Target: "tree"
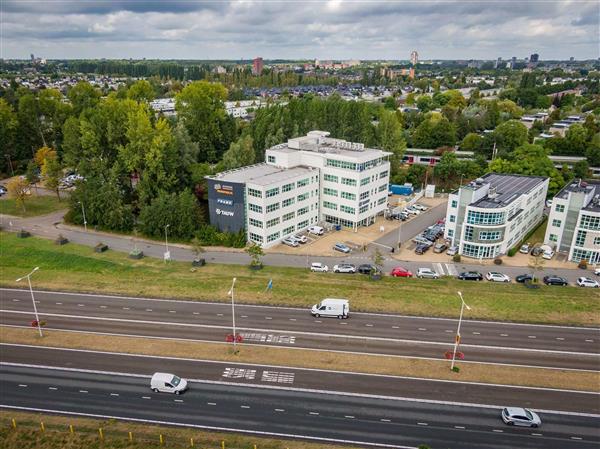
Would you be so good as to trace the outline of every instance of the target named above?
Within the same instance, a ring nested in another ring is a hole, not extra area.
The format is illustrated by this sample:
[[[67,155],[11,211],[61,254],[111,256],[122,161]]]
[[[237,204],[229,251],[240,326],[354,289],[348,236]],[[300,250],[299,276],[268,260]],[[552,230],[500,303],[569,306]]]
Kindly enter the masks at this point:
[[[445,187],[454,187],[462,174],[462,163],[458,159],[454,152],[445,152],[438,163],[434,166],[434,175],[438,183]]]
[[[5,156],[0,161],[0,167],[5,167],[5,164],[8,164],[8,158],[14,158],[15,154],[16,133],[18,126],[17,116],[10,104],[6,102],[4,98],[0,98],[0,147]]]
[[[495,140],[497,150],[499,156],[504,156],[523,144],[527,143],[528,131],[525,125],[515,120],[510,120],[499,125],[494,131],[493,136]]]
[[[581,156],[585,155],[587,144],[588,133],[586,128],[582,125],[577,123],[570,126],[567,130],[565,136],[566,142],[569,149],[569,153],[574,155]]]
[[[251,266],[259,267],[262,266],[261,257],[264,256],[264,252],[261,246],[251,241],[251,244],[245,248],[245,252],[249,254],[251,258]]]
[[[392,176],[398,173],[400,169],[406,145],[401,124],[397,116],[394,112],[383,111],[380,117],[376,132],[377,139],[379,147],[383,150],[392,153],[390,158],[391,172]]]
[[[67,97],[71,102],[75,116],[79,116],[84,110],[94,108],[99,102],[101,94],[100,91],[95,88],[89,83],[84,81],[81,81],[67,91]]]
[[[575,178],[578,178],[585,179],[589,177],[589,172],[590,170],[588,162],[585,160],[581,160],[574,164],[573,169],[573,174]]]
[[[81,138],[80,123],[78,118],[72,116],[67,118],[62,127],[63,140],[62,145],[62,159],[67,167],[76,168],[78,164],[81,153]]]
[[[428,166],[419,164],[412,164],[409,168],[407,174],[407,182],[411,183],[415,186],[421,186],[425,181],[426,175],[427,177]]]
[[[40,148],[39,148],[35,154],[34,159],[35,162],[39,168],[42,168],[47,160],[53,159],[57,159],[57,155],[56,150],[45,146]]]
[[[139,221],[140,230],[146,235],[156,237],[164,236],[165,227],[169,224],[169,234],[175,238],[188,239],[192,238],[195,232],[203,222],[201,212],[194,195],[186,190],[178,194],[172,193],[161,192],[158,197],[154,198],[151,203],[143,206],[140,212]]]
[[[414,146],[417,148],[422,148],[433,149],[444,146],[454,146],[456,139],[456,131],[453,124],[451,124],[447,118],[438,113],[431,113],[428,118],[423,121],[416,129],[412,137]]]
[[[139,80],[130,86],[127,92],[127,97],[138,102],[149,102],[155,98],[155,93],[154,89],[150,83],[146,80]]]
[[[242,167],[253,164],[255,156],[252,137],[249,135],[242,137],[235,142],[231,143],[229,150],[224,153],[223,160],[224,169],[227,170]]]
[[[468,133],[464,138],[460,146],[460,151],[468,151],[472,152],[477,153],[481,152],[483,144],[483,139],[476,133]]]
[[[59,187],[62,176],[62,170],[58,161],[56,158],[46,158],[42,167],[42,176],[45,185],[49,190],[53,190],[57,195],[59,201],[61,200]]]
[[[26,174],[25,176],[27,181],[30,185],[33,184],[36,188],[36,193],[37,191],[37,184],[40,180],[40,170],[38,166],[34,161],[30,161],[27,166]]]
[[[199,260],[201,255],[205,252],[205,248],[203,246],[201,241],[198,237],[194,237],[191,242],[192,250],[196,257],[197,258],[194,259]]]
[[[25,204],[25,200],[29,192],[29,186],[28,182],[20,177],[13,177],[7,184],[7,189],[9,196],[15,199],[16,205],[21,207],[24,213],[26,211]]]

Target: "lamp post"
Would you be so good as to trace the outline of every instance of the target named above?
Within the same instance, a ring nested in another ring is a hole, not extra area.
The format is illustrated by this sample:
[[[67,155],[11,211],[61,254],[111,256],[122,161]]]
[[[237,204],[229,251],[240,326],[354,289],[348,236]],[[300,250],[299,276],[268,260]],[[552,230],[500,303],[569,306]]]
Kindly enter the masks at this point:
[[[458,324],[453,353],[451,367],[451,371],[454,367],[456,354],[460,340],[460,331],[463,314],[465,306],[468,311],[472,309],[465,303],[461,292],[459,290],[458,294],[461,300],[461,309]]]
[[[37,310],[37,307],[35,301],[33,292],[30,278],[32,274],[39,270],[39,267],[35,267],[29,274],[20,278],[16,279],[16,282],[20,282],[22,279],[27,278],[33,305],[35,317],[40,337],[43,337],[43,335]]]
[[[169,258],[170,260],[170,254],[168,244],[168,229],[170,225],[171,224],[167,224],[165,227],[165,245],[166,249],[164,257],[165,264]]]
[[[87,232],[87,221],[86,219],[84,205],[82,201],[79,201],[80,206],[81,204],[82,211],[83,221],[85,232]]]
[[[231,287],[228,293],[231,297],[232,315],[232,324],[233,336],[233,340],[234,352],[236,348],[236,331],[235,318],[234,297],[234,287],[236,282],[236,278],[234,276]]]

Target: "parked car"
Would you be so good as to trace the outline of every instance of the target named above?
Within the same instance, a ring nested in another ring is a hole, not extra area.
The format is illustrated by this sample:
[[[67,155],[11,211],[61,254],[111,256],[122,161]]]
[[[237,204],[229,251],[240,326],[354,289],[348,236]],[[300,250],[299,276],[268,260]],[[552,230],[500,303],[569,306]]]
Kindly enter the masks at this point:
[[[429,268],[418,268],[417,275],[418,278],[422,278],[437,279],[439,278],[439,274]]]
[[[421,211],[417,209],[412,206],[410,206],[406,208],[405,207],[404,211],[412,215],[418,215],[422,212]]]
[[[346,245],[342,243],[336,243],[333,247],[334,250],[337,251],[345,253],[350,253],[351,251],[351,249]]]
[[[333,270],[334,273],[356,273],[356,268],[353,264],[341,263],[343,264],[338,264],[334,265]]]
[[[423,212],[428,210],[428,207],[417,203],[412,206],[413,207],[418,210],[423,211]]]
[[[548,260],[552,259],[554,256],[555,255],[555,251],[553,250],[545,250],[542,254],[542,258]]]
[[[536,277],[531,274],[527,274],[522,274],[515,277],[515,281],[519,283],[531,282],[534,281],[535,278]]]
[[[370,274],[379,270],[377,268],[375,265],[366,263],[368,264],[363,264],[359,265],[357,271],[361,274]]]
[[[431,244],[421,243],[419,243],[416,247],[415,249],[415,253],[421,255],[425,253],[430,248]]]
[[[433,249],[434,253],[442,253],[447,249],[447,245],[444,243],[439,243],[435,245]]]
[[[600,287],[600,285],[597,281],[590,278],[584,277],[579,277],[577,281],[577,285],[581,287],[585,287],[598,288]]]
[[[283,245],[284,244],[293,247],[298,247],[299,245],[299,243],[294,239],[290,237],[288,237],[282,240]]]
[[[328,266],[323,264],[319,262],[313,262],[311,265],[310,270],[314,272],[328,272]]]
[[[526,243],[520,247],[519,252],[523,254],[529,254],[531,247],[529,243]]]
[[[503,282],[507,283],[511,281],[510,277],[502,273],[496,272],[489,272],[486,274],[486,278],[488,281],[497,282]]]
[[[564,278],[559,276],[553,275],[546,275],[548,276],[544,276],[543,281],[546,285],[560,285],[564,286],[568,285],[568,281]]]
[[[537,247],[533,247],[533,248],[531,251],[531,255],[535,257],[541,256],[542,255],[544,251],[543,250],[540,246],[535,246]]]
[[[418,244],[424,244],[429,246],[433,245],[433,242],[422,235],[419,235],[413,239],[414,242]]]
[[[406,220],[411,217],[410,216],[408,213],[402,212],[399,215],[399,219],[403,221],[407,221]]]
[[[600,268],[596,268],[594,271],[594,274],[598,276],[600,276]]]
[[[308,238],[304,235],[293,235],[289,237],[295,240],[299,243],[304,244],[308,242]]]
[[[395,267],[391,272],[391,276],[396,277],[412,277],[413,273],[406,269],[402,267]]]
[[[453,256],[458,253],[458,246],[451,246],[446,252],[447,255],[452,256]]]
[[[7,190],[5,186],[1,185],[0,186],[0,196],[2,196],[7,193]]]
[[[502,410],[501,416],[503,421],[508,425],[513,425],[531,427],[536,428],[541,425],[541,420],[539,416],[534,412],[527,409],[514,407],[507,407]]]
[[[154,373],[151,379],[150,388],[155,392],[163,392],[174,393],[178,395],[185,391],[188,387],[187,381],[175,375],[167,373]]]
[[[307,229],[308,233],[310,233],[316,235],[323,235],[324,233],[324,228],[314,225],[316,226],[311,226]]]
[[[483,280],[483,275],[480,273],[476,271],[470,271],[466,272],[463,272],[458,275],[458,279],[463,280],[479,281]]]

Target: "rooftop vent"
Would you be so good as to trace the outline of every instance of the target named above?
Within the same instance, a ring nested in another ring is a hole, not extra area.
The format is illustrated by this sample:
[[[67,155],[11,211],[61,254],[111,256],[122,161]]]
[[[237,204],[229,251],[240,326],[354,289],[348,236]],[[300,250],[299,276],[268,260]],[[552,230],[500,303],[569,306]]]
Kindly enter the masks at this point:
[[[498,194],[496,188],[497,187],[490,186],[489,189],[488,193],[488,197],[491,199],[493,199],[497,198]]]
[[[476,184],[480,185],[484,183],[484,179],[482,178],[477,178],[475,181]]]

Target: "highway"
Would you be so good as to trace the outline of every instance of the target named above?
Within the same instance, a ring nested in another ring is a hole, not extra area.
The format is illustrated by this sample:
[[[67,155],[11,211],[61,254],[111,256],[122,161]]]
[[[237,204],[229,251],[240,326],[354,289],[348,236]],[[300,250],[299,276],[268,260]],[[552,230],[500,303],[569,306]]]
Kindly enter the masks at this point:
[[[546,412],[542,414],[543,426],[537,429],[508,427],[501,422],[498,408],[453,405],[296,391],[283,389],[259,388],[192,381],[190,390],[181,396],[150,392],[148,376],[138,376],[51,370],[40,368],[1,365],[0,372],[1,405],[5,408],[116,418],[168,424],[320,441],[353,443],[361,446],[376,445],[391,447],[412,448],[422,444],[441,449],[512,449],[517,448],[578,449],[597,448],[600,443],[598,416],[576,416]]]
[[[456,320],[380,314],[353,313],[350,319],[342,320],[312,317],[308,310],[266,306],[236,305],[237,331],[243,335],[245,344],[260,344],[326,350],[440,359],[445,351],[451,348],[456,330]],[[51,292],[36,292],[36,301],[39,314],[47,323],[47,328],[151,337],[222,342],[231,330],[231,309],[230,304],[171,300],[165,300]],[[600,329],[559,326],[547,326],[463,320],[461,349],[466,355],[466,362],[472,361],[600,371]],[[0,324],[16,326],[28,326],[33,317],[31,298],[26,290],[1,289],[0,294]]]

